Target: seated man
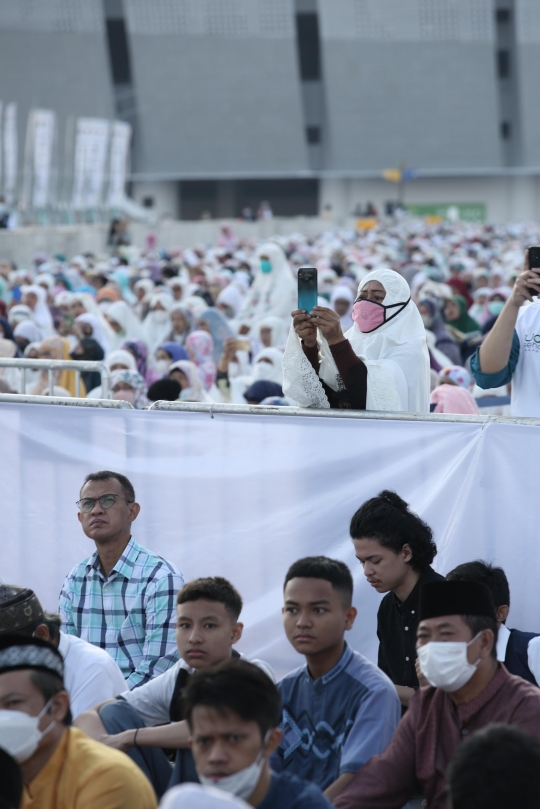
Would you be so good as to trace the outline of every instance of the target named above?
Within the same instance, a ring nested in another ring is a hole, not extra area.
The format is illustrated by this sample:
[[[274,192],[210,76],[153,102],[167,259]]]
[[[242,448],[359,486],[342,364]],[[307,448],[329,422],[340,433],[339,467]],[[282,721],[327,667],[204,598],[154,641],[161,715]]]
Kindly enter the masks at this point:
[[[91,736],[110,746],[126,751],[148,776],[160,797],[170,785],[198,780],[189,748],[189,733],[181,702],[181,696],[191,674],[198,670],[210,668],[240,655],[232,649],[241,638],[243,626],[238,620],[242,607],[242,598],[231,583],[220,577],[197,579],[185,585],[177,597],[177,617],[176,640],[181,659],[168,671],[137,689],[124,691],[118,699],[97,705],[94,709],[81,715],[75,723]],[[177,749],[174,773],[161,748]],[[253,661],[272,677],[274,672],[261,661]]]
[[[278,772],[292,773],[320,785],[331,801],[354,777],[356,772],[374,755],[383,751],[390,741],[401,716],[400,702],[392,682],[379,668],[349,647],[344,638],[345,632],[352,628],[357,612],[352,605],[353,583],[350,571],[344,563],[324,557],[312,557],[299,560],[288,571],[285,579],[283,612],[285,632],[296,651],[305,656],[306,664],[285,677],[278,685],[283,702],[282,727],[283,737],[279,749],[272,759],[272,767]]]
[[[269,760],[282,739],[279,727],[281,702],[278,690],[265,673],[252,664],[236,660],[211,671],[201,671],[194,676],[185,691],[184,700],[185,715],[190,729],[192,750],[201,784],[215,787],[243,799],[251,806],[260,809],[324,809],[331,806],[318,787],[289,773],[277,774],[271,770]]]
[[[125,681],[117,664],[107,652],[78,637],[66,634],[60,631],[60,619],[57,615],[45,613],[35,593],[29,589],[12,585],[0,585],[0,636],[15,633],[48,641],[59,650],[64,660],[64,681],[70,697],[70,710],[73,718],[98,703],[112,698],[125,690]]]
[[[420,620],[417,638],[419,666],[432,687],[421,688],[414,696],[387,749],[366,764],[333,803],[340,809],[397,809],[416,794],[419,786],[430,809],[448,809],[447,768],[459,744],[470,734],[495,722],[515,725],[540,739],[540,690],[521,678],[511,675],[496,660],[497,625],[494,607],[489,590],[482,583],[463,581],[439,581],[423,584],[420,597]]]
[[[141,772],[125,755],[96,743],[79,730],[70,726],[69,696],[63,684],[64,665],[60,654],[53,646],[41,640],[13,635],[5,635],[0,638],[0,746],[20,764],[24,785],[23,809],[156,809],[156,799],[150,784]]]
[[[175,565],[138,544],[132,534],[132,525],[140,513],[133,486],[125,476],[116,472],[104,470],[86,476],[80,492],[78,519],[86,536],[95,541],[96,549],[92,555],[73,568],[64,581],[59,601],[59,611],[65,633],[79,637],[107,651],[118,664],[130,689],[136,688],[169,669],[178,661],[174,639],[174,619],[175,595],[185,582]]]
[[[490,589],[496,610],[498,629],[497,652],[497,659],[504,664],[509,672],[519,676],[536,685],[540,685],[540,635],[515,629],[507,629],[506,622],[510,607],[510,593],[508,581],[503,568],[493,566],[481,560],[463,564],[458,566],[447,575],[448,580],[480,581]]]
[[[514,807],[521,809],[537,809],[540,805],[540,742],[518,728],[501,724],[495,724],[475,733],[459,746],[448,770],[448,779],[452,809],[508,809]]]

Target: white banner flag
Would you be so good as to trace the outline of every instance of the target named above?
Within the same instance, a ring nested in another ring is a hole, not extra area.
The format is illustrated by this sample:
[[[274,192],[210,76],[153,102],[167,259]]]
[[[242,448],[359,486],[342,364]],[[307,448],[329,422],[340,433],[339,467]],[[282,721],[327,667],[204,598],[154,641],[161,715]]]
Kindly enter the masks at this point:
[[[110,153],[109,176],[108,207],[112,208],[119,207],[125,198],[125,189],[127,178],[132,130],[132,126],[124,122],[114,121],[112,128],[112,133]]]
[[[8,103],[5,109],[3,127],[3,156],[4,180],[3,189],[7,205],[12,205],[16,202],[17,190],[18,168],[18,144],[17,121],[17,105],[14,103]]]
[[[226,576],[239,589],[245,604],[241,619],[246,627],[238,649],[269,662],[280,676],[303,662],[284,638],[281,613],[283,581],[289,565],[301,557],[322,554],[345,561],[353,572],[358,617],[347,638],[355,649],[377,660],[376,614],[381,597],[370,587],[356,558],[348,529],[352,514],[367,499],[384,489],[396,490],[432,528],[438,549],[434,567],[443,574],[462,562],[483,558],[505,568],[512,592],[509,626],[540,633],[538,537],[538,517],[533,494],[540,451],[540,428],[521,424],[424,422],[300,416],[116,410],[1,403],[0,424],[3,553],[0,557],[0,576],[7,582],[34,588],[46,610],[56,610],[62,581],[73,566],[91,555],[96,548],[78,524],[76,503],[85,474],[108,468],[127,475],[134,485],[142,511],[133,526],[134,539],[178,565],[187,581],[200,576]]]
[[[93,208],[100,206],[102,202],[106,171],[109,141],[110,123],[106,119],[90,118],[78,118],[75,137],[74,180],[73,191],[73,204],[76,209]]]
[[[51,201],[51,176],[55,127],[55,113],[50,110],[32,110],[33,146],[33,159],[32,172],[33,176],[32,207],[37,209],[46,207]]]

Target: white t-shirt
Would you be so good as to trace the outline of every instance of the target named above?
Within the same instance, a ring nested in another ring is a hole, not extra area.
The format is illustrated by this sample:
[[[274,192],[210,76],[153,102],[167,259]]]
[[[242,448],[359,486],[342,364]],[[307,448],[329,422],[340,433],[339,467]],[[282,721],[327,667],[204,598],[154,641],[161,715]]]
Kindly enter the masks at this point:
[[[512,378],[511,415],[517,417],[540,417],[540,302],[536,301],[520,310],[515,330],[519,339],[520,348],[519,359]]]
[[[70,696],[70,705],[73,718],[102,702],[116,697],[125,690],[126,682],[118,665],[106,651],[97,647],[78,637],[60,632],[59,651],[64,658],[65,668],[64,680],[66,688]]]
[[[119,695],[137,711],[147,727],[165,724],[170,722],[170,705],[173,695],[178,674],[181,668],[192,674],[197,670],[187,664],[184,660],[180,659],[173,667],[141,686],[132,690],[125,690]],[[241,654],[241,658],[247,660],[260,668],[275,682],[275,675],[271,667],[265,662],[258,660],[250,660]]]

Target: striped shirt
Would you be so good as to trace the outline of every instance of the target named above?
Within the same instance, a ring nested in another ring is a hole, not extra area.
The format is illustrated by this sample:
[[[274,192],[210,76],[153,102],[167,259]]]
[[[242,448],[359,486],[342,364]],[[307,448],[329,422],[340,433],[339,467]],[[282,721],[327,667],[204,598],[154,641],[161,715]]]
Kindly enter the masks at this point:
[[[138,544],[131,538],[122,555],[106,579],[101,569],[98,551],[75,567],[65,579],[60,596],[59,610],[65,632],[79,637],[107,651],[120,667],[130,690],[167,671],[178,659],[175,635],[176,595],[183,585],[183,577],[174,565]]]

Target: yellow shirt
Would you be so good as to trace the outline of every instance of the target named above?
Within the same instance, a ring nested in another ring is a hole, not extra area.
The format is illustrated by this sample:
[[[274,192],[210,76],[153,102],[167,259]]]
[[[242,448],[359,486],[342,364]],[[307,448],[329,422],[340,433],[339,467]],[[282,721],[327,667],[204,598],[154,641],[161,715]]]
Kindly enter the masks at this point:
[[[108,747],[91,739],[78,728],[67,728],[60,744],[45,766],[25,789],[21,809],[156,809],[156,796],[148,779],[126,754]]]

